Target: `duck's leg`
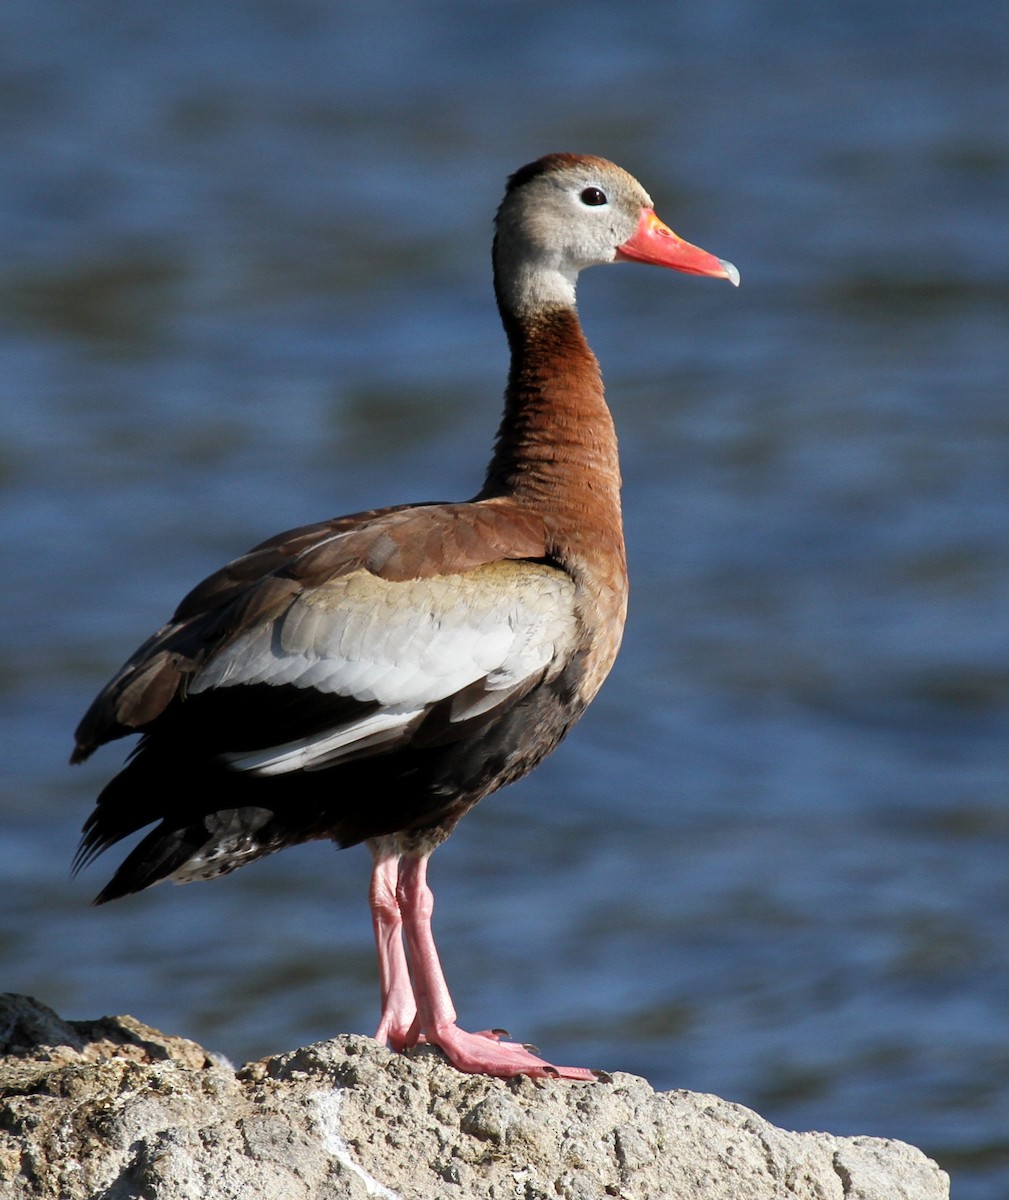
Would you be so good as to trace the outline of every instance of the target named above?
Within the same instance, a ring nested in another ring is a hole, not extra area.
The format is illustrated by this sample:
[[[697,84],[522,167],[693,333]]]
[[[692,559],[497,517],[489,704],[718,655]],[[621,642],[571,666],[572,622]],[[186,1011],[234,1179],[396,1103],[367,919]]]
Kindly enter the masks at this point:
[[[403,942],[403,924],[397,893],[400,859],[400,853],[393,838],[376,838],[369,843],[374,862],[369,894],[379,965],[382,1007],[381,1020],[375,1036],[378,1041],[390,1044],[397,1052],[417,1043],[419,1031],[417,1009]]]
[[[456,1026],[456,1015],[439,960],[431,928],[433,895],[426,881],[428,855],[405,855],[399,863],[397,897],[413,973],[413,988],[423,1040],[439,1046],[451,1062],[461,1071],[503,1077],[521,1075],[558,1077],[590,1081],[598,1078],[596,1073],[588,1069],[554,1066],[531,1053],[521,1045],[501,1040],[502,1034],[497,1031],[467,1033]]]

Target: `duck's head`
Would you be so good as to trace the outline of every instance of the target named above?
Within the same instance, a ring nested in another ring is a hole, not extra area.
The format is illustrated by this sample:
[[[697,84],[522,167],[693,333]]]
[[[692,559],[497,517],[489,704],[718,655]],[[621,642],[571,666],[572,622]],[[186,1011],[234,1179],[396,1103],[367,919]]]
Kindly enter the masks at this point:
[[[523,167],[510,177],[506,194],[497,214],[494,259],[499,298],[513,311],[555,304],[573,304],[576,276],[585,267],[619,261],[639,261],[694,274],[725,278],[738,286],[739,274],[733,265],[681,239],[656,216],[650,196],[633,177],[610,161],[592,156],[553,153]]]

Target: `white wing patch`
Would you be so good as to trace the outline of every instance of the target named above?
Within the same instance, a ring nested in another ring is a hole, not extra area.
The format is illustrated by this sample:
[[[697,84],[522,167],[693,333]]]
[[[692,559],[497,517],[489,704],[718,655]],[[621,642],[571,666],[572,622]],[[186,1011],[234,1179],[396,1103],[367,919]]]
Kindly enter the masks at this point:
[[[379,704],[377,711],[311,736],[261,750],[225,754],[232,768],[265,776],[328,766],[349,755],[401,737],[433,704],[455,696],[449,719],[460,722],[493,708],[506,694],[568,654],[576,636],[575,584],[564,572],[541,564],[505,561],[460,574],[400,582],[386,581],[361,570],[298,596],[282,617],[249,630],[212,656],[190,683],[191,693],[248,684],[287,685]]]
[[[402,712],[385,710],[338,727],[326,733],[285,743],[265,750],[226,753],[222,756],[232,768],[264,776],[276,775],[296,770],[320,769],[347,755],[349,746],[356,752],[398,737],[410,720],[420,715],[423,710]]]

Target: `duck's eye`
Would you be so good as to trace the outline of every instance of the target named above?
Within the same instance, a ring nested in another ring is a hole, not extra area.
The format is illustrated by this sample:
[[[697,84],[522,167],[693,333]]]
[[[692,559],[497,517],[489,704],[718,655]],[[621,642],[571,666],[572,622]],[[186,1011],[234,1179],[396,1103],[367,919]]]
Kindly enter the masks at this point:
[[[589,206],[599,206],[607,203],[607,197],[603,191],[596,187],[588,187],[581,192],[580,198],[583,203]]]

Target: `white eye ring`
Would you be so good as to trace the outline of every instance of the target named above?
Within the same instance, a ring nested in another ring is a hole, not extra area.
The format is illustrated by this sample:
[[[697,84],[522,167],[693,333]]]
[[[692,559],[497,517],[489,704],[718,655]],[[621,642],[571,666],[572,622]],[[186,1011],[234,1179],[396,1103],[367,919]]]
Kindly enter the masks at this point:
[[[588,206],[600,206],[608,203],[608,199],[605,193],[597,187],[591,186],[584,189],[580,194],[580,199],[582,203]]]

